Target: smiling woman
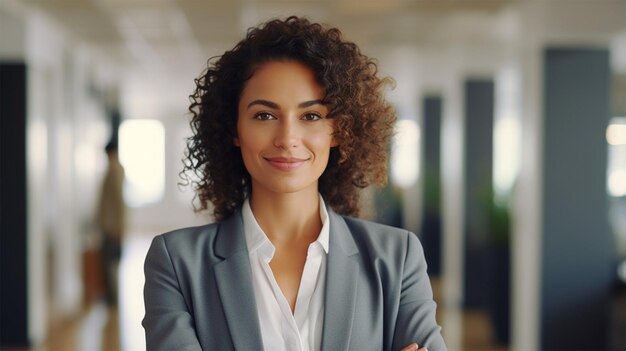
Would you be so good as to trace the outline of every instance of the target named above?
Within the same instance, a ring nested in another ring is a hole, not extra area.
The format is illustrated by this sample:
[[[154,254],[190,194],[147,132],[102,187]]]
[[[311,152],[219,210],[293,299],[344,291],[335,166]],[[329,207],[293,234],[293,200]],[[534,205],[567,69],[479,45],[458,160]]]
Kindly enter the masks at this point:
[[[317,97],[328,110],[326,116],[334,122],[333,136],[340,145],[331,149],[328,167],[319,179],[320,193],[339,214],[357,216],[359,212],[359,190],[373,183],[381,185],[387,181],[387,148],[397,116],[383,96],[383,89],[391,83],[390,79],[377,77],[377,66],[374,60],[362,54],[354,43],[343,40],[341,31],[302,19],[293,17],[284,21],[273,21],[264,26],[251,29],[246,38],[221,56],[210,59],[208,68],[196,81],[196,88],[190,108],[193,117],[191,123],[194,134],[188,141],[186,169],[198,177],[185,179],[197,190],[197,210],[206,210],[212,203],[214,219],[220,221],[230,216],[243,202],[250,191],[251,180],[241,158],[240,150],[233,145],[237,127],[240,99],[245,85],[264,63],[292,61],[301,63],[309,68],[320,91]]]
[[[308,191],[317,196],[317,182],[327,165],[331,147],[338,146],[333,136],[333,119],[327,118],[328,109],[322,102],[323,90],[315,80],[314,72],[305,65],[295,61],[279,62],[267,62],[259,68],[245,86],[239,104],[237,127],[237,135],[234,139],[235,145],[240,147],[245,167],[250,174],[255,195],[263,192],[266,197],[275,192],[285,192]]]
[[[423,250],[416,236],[407,231],[357,219],[360,187],[386,182],[387,151],[396,116],[381,92],[387,80],[377,77],[376,63],[361,53],[355,44],[342,40],[340,31],[294,17],[283,20],[274,20],[249,31],[247,37],[232,50],[213,60],[199,80],[191,105],[193,135],[188,141],[185,169],[198,177],[185,179],[197,189],[200,211],[213,204],[216,223],[194,228],[185,228],[155,237],[145,261],[145,326],[147,346],[150,350],[190,349],[341,350],[446,350],[436,318]]]

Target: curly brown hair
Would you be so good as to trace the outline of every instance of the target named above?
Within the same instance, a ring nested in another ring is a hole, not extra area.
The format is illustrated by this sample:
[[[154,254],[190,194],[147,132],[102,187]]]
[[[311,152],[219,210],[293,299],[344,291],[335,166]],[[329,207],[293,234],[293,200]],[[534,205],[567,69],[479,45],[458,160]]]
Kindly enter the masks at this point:
[[[219,222],[229,217],[251,192],[251,178],[244,166],[240,149],[232,144],[236,133],[238,103],[244,86],[261,64],[271,61],[292,60],[303,63],[313,70],[317,81],[325,92],[324,104],[329,108],[328,118],[334,118],[334,135],[340,145],[331,149],[328,165],[319,180],[319,191],[327,203],[339,214],[357,216],[359,211],[359,189],[372,184],[384,185],[387,180],[387,151],[396,118],[396,112],[384,98],[383,88],[393,81],[389,78],[378,78],[376,62],[361,53],[356,44],[344,40],[338,29],[311,22],[307,19],[293,16],[282,20],[273,20],[248,30],[246,37],[231,50],[209,59],[206,70],[195,80],[196,90],[190,97],[191,127],[193,134],[187,141],[182,176],[183,183],[193,185],[199,204],[194,205],[196,211],[206,210],[212,202],[214,219]]]

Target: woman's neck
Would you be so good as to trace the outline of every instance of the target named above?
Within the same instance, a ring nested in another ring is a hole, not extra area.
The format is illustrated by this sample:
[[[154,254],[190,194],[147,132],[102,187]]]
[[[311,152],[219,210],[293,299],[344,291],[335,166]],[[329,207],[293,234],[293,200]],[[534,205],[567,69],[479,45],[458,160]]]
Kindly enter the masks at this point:
[[[268,237],[275,245],[288,242],[295,240],[305,240],[309,242],[315,241],[322,227],[319,208],[319,195],[316,189],[308,189],[294,193],[272,193],[253,190],[250,199],[250,205],[256,220]]]

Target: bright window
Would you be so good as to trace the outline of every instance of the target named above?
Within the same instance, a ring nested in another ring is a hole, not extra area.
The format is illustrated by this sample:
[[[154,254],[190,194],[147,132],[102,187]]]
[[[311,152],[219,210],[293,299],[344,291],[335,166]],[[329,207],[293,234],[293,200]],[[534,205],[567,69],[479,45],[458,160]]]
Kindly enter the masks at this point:
[[[626,117],[614,117],[610,122],[606,132],[606,136],[609,149],[608,159],[607,186],[608,193],[614,197],[621,197],[626,196]]]
[[[420,129],[417,123],[412,120],[398,120],[396,126],[396,132],[393,139],[391,158],[391,179],[395,185],[405,188],[411,187],[416,181],[419,175],[419,157],[420,135]]]
[[[132,207],[139,207],[157,202],[163,197],[165,178],[165,137],[163,124],[157,120],[141,119],[133,119],[122,122],[119,132],[119,149],[120,161],[124,167],[126,178],[124,193],[127,204]]]

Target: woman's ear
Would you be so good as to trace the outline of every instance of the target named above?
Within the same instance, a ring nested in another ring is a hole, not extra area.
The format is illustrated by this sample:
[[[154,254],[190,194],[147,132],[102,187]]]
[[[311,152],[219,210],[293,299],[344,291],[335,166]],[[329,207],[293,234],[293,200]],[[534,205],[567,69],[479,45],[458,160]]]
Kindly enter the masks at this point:
[[[242,146],[240,144],[239,138],[235,136],[234,138],[233,136],[233,145],[237,147],[238,147]]]

